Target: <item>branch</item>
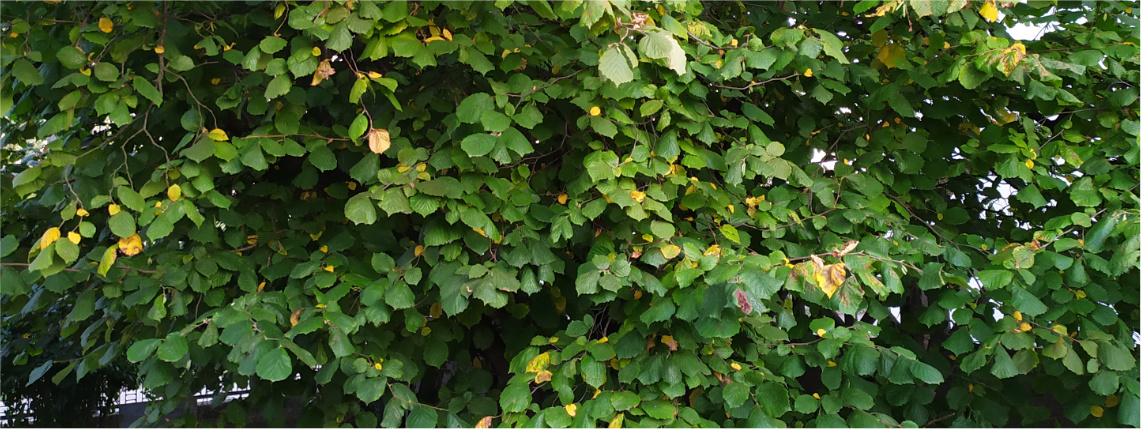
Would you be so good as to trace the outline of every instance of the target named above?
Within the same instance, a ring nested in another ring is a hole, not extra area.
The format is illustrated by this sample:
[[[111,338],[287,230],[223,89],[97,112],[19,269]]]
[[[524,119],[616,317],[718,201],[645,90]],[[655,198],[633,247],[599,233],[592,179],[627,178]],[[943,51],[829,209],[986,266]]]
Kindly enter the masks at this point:
[[[785,77],[777,78],[773,78],[763,81],[757,82],[755,81],[743,87],[733,87],[725,86],[713,83],[710,83],[710,85],[721,89],[738,90],[742,91],[758,86],[764,85],[771,82],[790,79],[802,75],[798,72],[791,75]]]
[[[687,30],[688,35],[700,44],[708,47],[713,49],[722,50],[729,50],[746,48],[747,44],[740,44],[734,48],[733,46],[721,47],[716,46],[702,40],[696,35],[692,32]],[[746,35],[746,42],[750,35]]]
[[[163,270],[148,270],[122,265],[117,265],[113,267],[129,271],[133,270],[143,274],[163,274],[167,272]],[[1,266],[27,267],[31,265],[30,263],[0,263]],[[63,271],[72,272],[85,272],[86,270],[71,268],[64,268]]]

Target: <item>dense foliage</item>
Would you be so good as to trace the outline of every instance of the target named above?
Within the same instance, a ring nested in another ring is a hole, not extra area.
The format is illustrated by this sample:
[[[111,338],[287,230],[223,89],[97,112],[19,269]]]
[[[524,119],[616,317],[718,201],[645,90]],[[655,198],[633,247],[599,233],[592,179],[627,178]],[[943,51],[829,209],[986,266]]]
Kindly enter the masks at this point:
[[[4,384],[79,380],[124,359],[136,365],[141,385],[164,399],[147,414],[151,423],[198,391],[250,386],[250,398],[230,403],[218,421],[174,421],[179,425],[245,424],[249,412],[274,416],[288,397],[307,403],[299,425],[472,426],[1099,426],[1138,425],[1139,224],[1138,9],[1126,2],[987,1],[661,2],[510,2],[7,2],[3,5],[1,190],[4,342]],[[1012,41],[1007,27],[1053,22],[1037,41]]]

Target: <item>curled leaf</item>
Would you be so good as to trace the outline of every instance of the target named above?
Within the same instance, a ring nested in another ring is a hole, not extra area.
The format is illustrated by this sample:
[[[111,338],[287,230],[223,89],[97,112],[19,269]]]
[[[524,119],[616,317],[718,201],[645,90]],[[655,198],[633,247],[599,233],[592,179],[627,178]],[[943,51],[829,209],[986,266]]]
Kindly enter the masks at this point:
[[[290,317],[290,321],[291,327],[295,326],[299,323],[300,315],[303,309],[299,308],[298,308],[291,313]]]
[[[181,198],[182,193],[180,185],[174,184],[168,188],[167,193],[168,198],[172,201],[176,201]]]
[[[208,132],[207,136],[212,140],[217,141],[225,141],[229,139],[225,131],[218,128],[216,128]]]
[[[386,151],[391,145],[390,136],[388,130],[372,128],[367,134],[368,146],[373,153],[380,154]]]
[[[61,233],[58,227],[53,227],[44,232],[39,244],[39,250],[42,250],[46,248],[61,237]]]
[[[535,376],[533,380],[535,384],[540,384],[551,380],[553,375],[550,371],[544,370],[538,372]]]
[[[526,373],[537,373],[546,369],[550,361],[550,357],[549,353],[543,353],[536,356],[529,361],[526,368]]]
[[[979,14],[985,19],[990,22],[996,22],[998,13],[995,0],[990,0],[985,3],[980,9]]]
[[[746,293],[739,289],[734,292],[735,299],[736,297],[738,307],[741,309],[743,313],[748,314],[752,312],[753,308],[748,299]]]
[[[143,248],[141,237],[136,233],[128,237],[120,239],[118,245],[121,252],[127,256],[133,256],[139,254]]]

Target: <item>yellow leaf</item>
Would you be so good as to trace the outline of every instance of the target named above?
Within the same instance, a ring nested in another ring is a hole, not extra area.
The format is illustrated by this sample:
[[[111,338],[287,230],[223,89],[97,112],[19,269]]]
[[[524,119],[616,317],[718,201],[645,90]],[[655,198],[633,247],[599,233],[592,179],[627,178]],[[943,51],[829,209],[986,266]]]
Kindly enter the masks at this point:
[[[286,9],[285,5],[284,4],[280,4],[275,7],[274,14],[274,19],[279,19],[284,13]]]
[[[221,82],[221,78],[214,77],[216,78],[212,78],[210,82],[211,82],[212,85],[217,85]]]
[[[182,193],[180,185],[174,184],[168,188],[167,193],[168,198],[172,201],[176,201],[181,198]]]
[[[155,53],[160,55],[165,53],[165,49],[163,45],[159,45],[155,47],[154,50]]]
[[[713,255],[720,256],[721,254],[721,249],[719,245],[715,244],[711,246],[702,254],[707,256],[709,255]]]
[[[630,192],[630,196],[636,201],[639,203],[643,202],[645,198],[645,193],[638,191],[634,191]]]
[[[733,47],[737,47],[739,42],[738,40],[734,38],[730,41],[730,45]]]
[[[1028,169],[1033,169],[1034,165],[1034,164],[1033,160],[1029,160],[1029,159],[1025,161],[1025,165],[1026,165]]]
[[[1063,325],[1058,324],[1052,327],[1052,331],[1053,331],[1061,335],[1068,335],[1068,329]]]
[[[55,241],[61,237],[61,232],[58,227],[53,227],[44,232],[39,244],[39,250],[43,250]]]
[[[739,371],[742,369],[742,366],[738,363],[735,362],[730,365],[734,370]]]
[[[453,41],[453,36],[451,32],[446,29],[442,29],[442,34],[443,38],[449,41]]]
[[[376,362],[373,366],[375,369],[379,371],[383,369],[382,363],[380,362]]]
[[[813,393],[812,397],[813,396],[816,399],[820,399],[820,397],[819,393]]]
[[[226,132],[218,128],[216,128],[208,132],[209,138],[215,141],[226,141],[229,139]]]
[[[878,52],[876,58],[888,68],[896,68],[896,61],[905,57],[905,51],[901,45],[895,43],[891,43],[883,46]]]
[[[313,47],[311,51],[312,56],[320,56],[322,53],[321,49],[318,47]]]
[[[1112,395],[1107,396],[1105,400],[1105,408],[1111,408],[1117,406],[1120,402],[1119,398],[1114,394],[1110,394]]]
[[[813,70],[810,68],[809,68],[804,72],[804,76],[807,77],[812,77],[813,75]]]
[[[291,313],[290,319],[291,327],[296,326],[299,322],[300,315],[302,311],[302,308],[298,308]]]
[[[550,381],[553,375],[550,371],[544,370],[538,372],[535,376],[533,382],[537,384],[540,384],[545,382]]]
[[[442,306],[440,302],[435,302],[430,308],[430,316],[435,319],[442,317],[443,313]]]
[[[108,211],[109,215],[113,216],[117,214],[121,211],[119,206],[116,204],[110,204],[108,207]]]
[[[608,338],[609,337],[605,336],[596,341],[600,344],[606,343],[608,342]]]
[[[332,273],[335,270],[333,266],[327,266],[323,269],[327,272],[328,272]]]
[[[119,249],[125,256],[133,256],[139,254],[142,249],[142,244],[141,237],[136,233],[130,236],[119,240]]]
[[[679,246],[671,244],[667,244],[669,245],[662,246],[661,249],[663,256],[665,256],[667,260],[672,259],[680,254],[681,250]]]
[[[545,352],[536,356],[529,361],[526,367],[526,373],[536,373],[545,370],[549,364],[550,360],[549,352]]]
[[[1023,320],[1023,316],[1021,312],[1019,311],[1015,311],[1013,314],[1013,316],[1015,320],[1020,322]]]
[[[257,292],[260,292],[265,289],[266,283],[267,282],[263,281],[258,285],[257,290]]]
[[[417,245],[414,249],[414,255],[418,257],[419,256],[423,253],[425,249],[423,245]]]
[[[332,68],[331,63],[329,59],[321,61],[317,69],[314,71],[310,86],[317,86],[324,80],[330,77],[336,73],[335,69]]]
[[[827,365],[829,366],[827,367],[836,367],[837,365],[837,363],[835,361],[831,360],[829,360]]]
[[[79,244],[82,238],[79,234],[73,231],[69,232],[68,232],[67,236],[68,240],[75,244]]]
[[[998,13],[995,0],[990,0],[985,3],[980,9],[979,14],[985,19],[990,22],[996,22]]]
[[[674,337],[667,335],[661,337],[661,343],[665,344],[672,351],[676,351],[678,348],[678,344]]]
[[[493,416],[488,416],[480,419],[478,423],[475,426],[476,429],[487,429],[491,427]]]
[[[258,235],[248,235],[246,240],[247,244],[252,245],[256,244],[257,243],[259,238]]]
[[[599,116],[601,112],[600,108],[596,106],[590,108],[589,113],[592,116]]]
[[[567,194],[563,193],[564,194],[560,194],[557,198],[558,203],[559,201],[559,204],[563,204],[565,205],[568,198]]]
[[[1028,323],[1027,322],[1024,322],[1020,323],[1019,328],[1020,329],[1024,332],[1028,332],[1032,330],[1032,326]]]
[[[609,422],[608,428],[622,428],[622,424],[624,423],[624,413],[620,413]]]
[[[843,263],[837,263],[822,267],[818,272],[817,278],[819,287],[824,291],[828,298],[832,297],[846,279],[846,274]]]
[[[569,404],[564,407],[566,411],[571,417],[575,417],[577,413],[577,405],[575,404]]]
[[[1096,418],[1101,418],[1104,414],[1104,410],[1101,406],[1097,405],[1091,405],[1090,408],[1090,414]]]
[[[328,253],[328,246],[326,245],[322,245],[319,250],[324,253]]]
[[[76,214],[77,216],[82,217],[89,216],[89,212],[82,208],[78,208]]]
[[[101,17],[98,22],[98,26],[101,31],[105,33],[110,33],[113,29],[114,26],[112,21],[106,17]]]
[[[386,151],[391,146],[391,142],[389,132],[384,129],[379,129],[373,128],[367,133],[367,137],[369,148],[373,153],[380,154]]]
[[[816,330],[816,334],[820,337],[823,337],[827,332],[823,329],[821,328]]]

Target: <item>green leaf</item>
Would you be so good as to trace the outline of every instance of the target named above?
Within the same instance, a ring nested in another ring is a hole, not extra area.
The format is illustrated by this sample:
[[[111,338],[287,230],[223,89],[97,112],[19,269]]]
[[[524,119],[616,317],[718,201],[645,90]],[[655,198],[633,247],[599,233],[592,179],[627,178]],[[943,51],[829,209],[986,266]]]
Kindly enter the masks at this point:
[[[455,199],[461,198],[463,194],[463,189],[459,181],[454,178],[445,176],[436,179],[420,182],[415,189],[429,195],[445,197]]]
[[[1116,371],[1127,371],[1133,369],[1136,365],[1136,359],[1134,355],[1117,345],[1106,342],[1100,343],[1099,354],[1100,359],[1108,369]]]
[[[849,61],[846,57],[843,51],[843,44],[838,37],[831,33],[817,29],[813,30],[819,35],[821,40],[823,43],[823,51],[829,56],[838,60],[842,64],[849,64]]]
[[[729,224],[723,224],[720,228],[721,233],[725,236],[725,238],[737,244],[741,244],[741,241],[739,233],[736,228]]]
[[[909,368],[913,376],[927,384],[943,384],[944,378],[941,372],[932,366],[925,363],[916,361]]]
[[[80,250],[78,246],[66,238],[61,238],[55,242],[54,248],[56,252],[64,261],[66,263],[70,264],[74,262],[79,258]]]
[[[335,26],[330,33],[329,39],[326,42],[326,47],[329,51],[336,52],[340,52],[349,48],[352,43],[352,35],[348,27],[347,21],[342,21]]]
[[[460,144],[462,149],[470,156],[474,157],[487,155],[495,147],[496,139],[495,137],[489,134],[481,133],[472,134],[464,138]]]
[[[128,349],[126,355],[129,362],[137,363],[149,358],[162,343],[162,340],[158,339],[145,339],[134,342]]]
[[[345,205],[345,217],[356,224],[361,224],[372,225],[377,219],[377,214],[375,205],[370,197],[369,193],[362,192],[362,193],[355,195],[348,200]]]
[[[410,58],[416,55],[424,46],[411,31],[406,31],[387,40],[388,45],[392,47],[394,54],[398,57]]]
[[[734,383],[724,386],[722,392],[726,406],[730,408],[735,408],[743,404],[749,397],[750,389],[748,385],[740,382],[734,382]]]
[[[29,373],[29,377],[27,383],[26,381],[25,387],[30,386],[44,376],[48,370],[50,370],[54,363],[54,361],[48,360],[38,367],[34,369]]]
[[[189,350],[187,340],[177,332],[173,332],[167,336],[165,340],[157,348],[157,355],[159,359],[168,362],[174,362],[179,360],[186,356]]]
[[[363,114],[358,114],[350,125],[348,131],[348,137],[355,140],[358,139],[368,131],[369,123],[367,116]]]
[[[677,412],[676,406],[664,400],[656,399],[658,400],[644,401],[641,406],[641,410],[651,417],[657,419],[670,421],[674,419]]]
[[[465,98],[456,109],[456,115],[458,120],[463,123],[473,124],[478,123],[484,112],[494,109],[494,105],[491,96],[485,93],[475,93]]]
[[[138,93],[153,103],[157,106],[161,106],[163,99],[162,95],[156,87],[145,79],[139,76],[135,76],[132,80],[132,86]]]
[[[121,238],[126,238],[136,233],[136,225],[134,217],[126,211],[122,211],[110,217],[108,224],[113,234]]]
[[[1000,379],[1010,378],[1019,374],[1019,372],[1017,368],[1006,351],[1002,349],[996,349],[994,353],[995,359],[991,370],[991,374]]]
[[[356,395],[358,399],[359,399],[367,405],[379,399],[384,393],[386,386],[386,380],[383,378],[378,379],[374,378],[370,378],[361,381],[357,386]]]
[[[267,86],[264,95],[265,98],[270,100],[279,97],[288,93],[292,87],[292,82],[290,78],[285,75],[279,75],[271,80]]]
[[[27,85],[31,86],[43,84],[44,80],[39,71],[30,62],[23,58],[19,58],[11,67],[11,72],[18,80]]]
[[[641,402],[641,398],[635,393],[627,391],[619,391],[611,394],[610,398],[611,404],[615,411],[625,411],[638,406]]]
[[[60,48],[57,52],[56,57],[65,68],[70,69],[78,69],[84,65],[86,61],[86,58],[83,52],[75,46],[69,44]]]
[[[277,347],[263,354],[258,360],[256,367],[256,372],[258,376],[266,380],[273,381],[279,381],[284,380],[292,374],[292,360],[285,349],[282,347]]]
[[[979,272],[978,277],[983,286],[987,291],[1000,289],[1011,283],[1013,279],[1013,272],[1008,270],[1000,269],[983,270]]]
[[[647,57],[652,59],[661,60],[666,67],[676,72],[679,76],[684,74],[686,70],[686,60],[685,53],[675,38],[670,34],[664,31],[658,31],[650,32],[638,42],[639,51]]]
[[[614,83],[620,85],[633,80],[633,73],[630,65],[626,57],[616,45],[608,49],[604,52],[599,60],[599,70],[601,77]]]
[[[410,428],[434,428],[438,426],[438,420],[439,416],[436,410],[424,405],[418,405],[413,407],[407,418],[406,426]]]
[[[99,62],[93,69],[93,74],[98,80],[106,82],[111,82],[115,80],[119,77],[119,70],[113,64],[106,62]]]
[[[531,402],[531,393],[530,388],[526,382],[518,382],[514,383],[510,383],[503,391],[500,396],[500,402],[503,412],[507,413],[524,411]]]
[[[778,418],[791,409],[789,397],[787,389],[783,386],[774,382],[764,382],[755,389],[755,396],[760,403],[762,410],[768,415],[774,418]],[[847,389],[851,391],[856,389]]]
[[[287,45],[287,41],[279,37],[271,35],[263,39],[259,44],[261,51],[269,54],[273,54],[281,50]]]

